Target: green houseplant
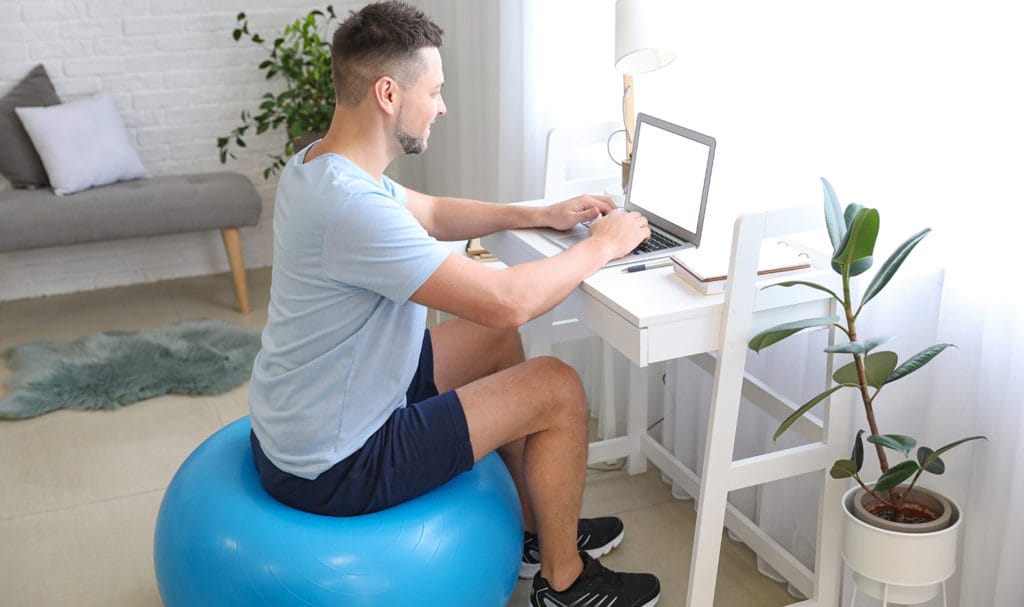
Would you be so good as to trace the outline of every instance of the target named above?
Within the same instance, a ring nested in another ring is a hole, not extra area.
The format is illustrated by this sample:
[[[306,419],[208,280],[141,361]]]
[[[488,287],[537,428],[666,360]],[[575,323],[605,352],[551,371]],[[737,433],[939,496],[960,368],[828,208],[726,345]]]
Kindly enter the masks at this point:
[[[985,437],[973,436],[959,439],[936,449],[918,445],[914,437],[881,432],[875,416],[875,401],[882,388],[921,368],[953,344],[941,343],[926,348],[900,363],[896,352],[876,349],[891,337],[866,337],[858,331],[857,321],[866,304],[884,289],[913,250],[930,231],[927,227],[906,240],[882,264],[857,301],[850,280],[871,268],[879,225],[879,211],[853,203],[842,208],[830,183],[823,178],[825,223],[833,248],[831,267],[841,278],[841,293],[814,282],[796,280],[770,285],[786,287],[803,286],[822,291],[835,300],[840,314],[776,325],[754,336],[747,345],[757,352],[807,328],[834,327],[849,340],[824,349],[830,355],[851,355],[853,360],[833,372],[834,384],[798,408],[780,424],[773,438],[778,439],[791,425],[837,391],[848,388],[857,392],[869,427],[867,441],[873,444],[882,474],[873,485],[865,482],[860,473],[864,462],[864,430],[858,430],[850,459],[836,460],[829,473],[834,479],[854,479],[863,493],[851,490],[844,499],[849,511],[869,526],[886,527],[908,534],[934,530],[919,524],[946,514],[942,524],[949,528],[958,522],[958,513],[935,512],[950,502],[941,496],[929,503],[924,490],[914,491],[922,473],[942,474],[946,468],[941,456],[958,445]],[[853,569],[859,586],[871,595],[907,603],[923,602],[938,591],[931,588],[953,573],[949,563],[955,563],[955,554],[943,557],[938,575],[921,567],[910,574],[910,580],[894,596],[887,587],[894,578],[889,568],[917,559],[913,566],[920,565],[920,557],[901,554],[888,563],[889,553],[900,552],[902,544],[892,544],[899,535],[891,533],[871,539],[861,539],[848,523],[844,536],[844,556]],[[874,580],[888,580],[884,585],[866,588],[857,576],[866,570],[874,573]],[[851,564],[849,555],[863,551],[866,564]],[[890,465],[887,451],[904,456],[903,461]],[[907,552],[938,551],[937,546],[917,547]],[[934,533],[916,533],[934,542]],[[956,533],[951,534],[952,549],[954,554]],[[865,510],[870,514],[855,514],[852,510]],[[885,524],[882,519],[893,521],[894,525]]]
[[[250,31],[248,19],[244,12],[237,14],[237,26],[232,33],[236,42],[245,37],[268,51],[269,57],[259,64],[258,68],[265,71],[266,80],[283,79],[286,87],[280,93],[266,92],[256,114],[246,109],[241,112],[242,124],[226,136],[217,139],[220,161],[225,164],[228,157],[236,158],[230,147],[246,148],[245,136],[251,131],[258,134],[284,126],[289,136],[282,153],[270,156],[272,162],[263,172],[265,180],[280,170],[295,151],[327,131],[333,115],[334,93],[331,71],[330,43],[320,37],[336,17],[333,7],[328,5],[324,11],[314,10],[285,27],[282,33],[270,43],[259,34]]]

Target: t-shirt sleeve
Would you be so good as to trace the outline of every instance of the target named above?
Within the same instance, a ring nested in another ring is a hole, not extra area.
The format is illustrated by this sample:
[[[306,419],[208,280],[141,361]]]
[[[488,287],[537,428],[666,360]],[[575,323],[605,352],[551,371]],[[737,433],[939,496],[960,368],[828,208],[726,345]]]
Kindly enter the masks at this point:
[[[398,303],[404,303],[425,282],[448,256],[450,251],[431,237],[415,218],[402,204],[382,194],[368,193],[347,200],[329,220],[325,228],[324,246],[325,274],[329,280],[370,290]]]

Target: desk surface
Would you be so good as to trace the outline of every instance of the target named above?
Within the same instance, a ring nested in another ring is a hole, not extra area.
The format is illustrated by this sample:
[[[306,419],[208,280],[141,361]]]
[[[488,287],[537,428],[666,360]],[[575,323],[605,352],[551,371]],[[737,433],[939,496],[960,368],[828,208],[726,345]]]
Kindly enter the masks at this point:
[[[676,276],[672,267],[668,266],[635,273],[624,273],[620,267],[602,269],[585,280],[562,305],[639,366],[715,349],[720,342],[719,328],[725,294],[704,295]],[[756,294],[753,327],[755,332],[779,322],[779,316],[773,312],[784,306],[790,307],[805,304],[807,317],[825,314],[825,301],[821,292],[803,287],[760,290]],[[504,262],[512,265],[558,254],[562,250],[532,229],[501,231],[484,239],[484,245]],[[819,254],[813,258],[816,270],[800,274],[800,280],[826,280],[831,272],[823,269],[826,261]],[[765,285],[782,280],[777,278],[759,283]]]

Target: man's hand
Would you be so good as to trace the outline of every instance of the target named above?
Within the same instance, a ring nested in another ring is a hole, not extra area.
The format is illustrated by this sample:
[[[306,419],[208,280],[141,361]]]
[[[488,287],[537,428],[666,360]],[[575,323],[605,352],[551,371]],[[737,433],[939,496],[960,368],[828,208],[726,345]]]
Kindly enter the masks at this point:
[[[610,197],[594,195],[581,195],[565,201],[551,205],[545,208],[545,226],[560,230],[567,230],[581,222],[595,219],[603,215],[607,215],[617,209]]]
[[[647,219],[637,212],[614,211],[597,220],[590,226],[588,239],[600,239],[607,245],[610,256],[609,260],[618,258],[628,254],[639,244],[651,237]]]

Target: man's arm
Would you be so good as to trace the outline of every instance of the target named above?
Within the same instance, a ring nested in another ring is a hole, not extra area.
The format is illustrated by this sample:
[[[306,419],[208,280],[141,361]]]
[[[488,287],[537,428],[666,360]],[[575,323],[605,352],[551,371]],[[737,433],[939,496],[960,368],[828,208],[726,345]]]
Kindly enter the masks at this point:
[[[502,269],[492,268],[456,254],[451,254],[412,296],[412,300],[422,305],[441,310],[489,327],[517,327],[553,308],[586,278],[599,269],[608,261],[627,254],[650,234],[646,219],[638,213],[613,212],[594,223],[587,239],[556,256]]]
[[[456,241],[479,237],[506,229],[537,227],[551,227],[557,229],[568,229],[580,222],[610,213],[616,208],[609,197],[601,196],[580,196],[553,205],[536,207],[490,203],[466,199],[430,196],[407,188],[407,207],[432,237],[444,241]]]

